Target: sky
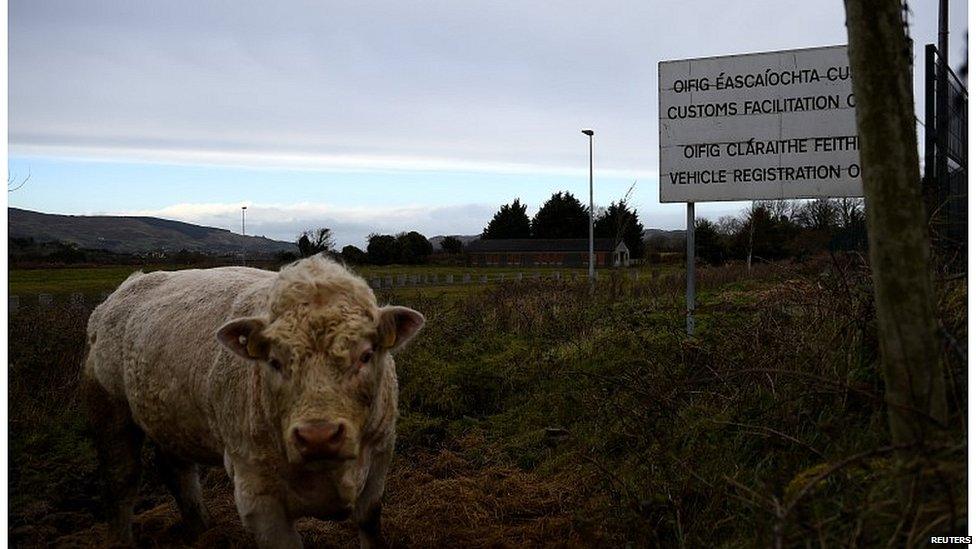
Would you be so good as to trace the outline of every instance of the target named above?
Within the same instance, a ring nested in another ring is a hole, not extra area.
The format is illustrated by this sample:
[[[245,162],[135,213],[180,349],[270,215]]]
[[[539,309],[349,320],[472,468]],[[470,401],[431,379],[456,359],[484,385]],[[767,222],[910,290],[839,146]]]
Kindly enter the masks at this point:
[[[598,208],[622,197],[636,180],[632,202],[646,228],[683,228],[684,205],[658,203],[657,62],[666,60],[847,43],[842,0],[711,0],[416,2],[354,2],[280,1],[269,3],[206,1],[9,0],[8,178],[29,183],[9,196],[9,206],[63,214],[152,215],[240,231],[241,205],[247,205],[247,232],[290,241],[304,228],[331,227],[339,244],[364,245],[367,234],[418,230],[427,235],[480,233],[499,205],[519,196],[532,214],[554,191],[569,190],[585,202],[588,192],[588,144],[580,128],[594,128],[594,197]],[[911,1],[910,31],[915,41],[916,98],[921,98],[924,44],[937,41],[937,1]],[[950,1],[950,63],[957,67],[963,58],[968,15],[965,0]],[[741,211],[743,203],[702,203],[697,214],[712,218]]]

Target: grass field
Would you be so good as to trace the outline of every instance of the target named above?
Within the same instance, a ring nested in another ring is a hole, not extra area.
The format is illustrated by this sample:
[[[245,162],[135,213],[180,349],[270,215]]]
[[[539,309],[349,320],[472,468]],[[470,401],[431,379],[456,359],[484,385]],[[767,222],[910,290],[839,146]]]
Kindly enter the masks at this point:
[[[31,269],[11,270],[8,274],[9,294],[14,295],[26,295],[42,293],[61,294],[77,292],[88,293],[98,293],[111,291],[123,281],[132,273],[143,268],[134,266],[107,266],[99,267],[44,269]],[[154,270],[149,267],[145,270]]]
[[[631,546],[638,547],[916,546],[929,536],[966,532],[965,356],[957,351],[967,346],[965,278],[940,284],[940,324],[952,338],[943,355],[952,408],[950,424],[932,429],[946,444],[928,453],[910,506],[899,503],[896,480],[905,472],[889,448],[883,386],[879,373],[869,271],[854,258],[833,262],[701,268],[698,275],[701,296],[696,337],[685,337],[683,311],[684,282],[680,272],[663,272],[635,283],[625,277],[604,277],[591,295],[587,283],[525,281],[471,287],[456,295],[431,287],[379,292],[380,298],[416,308],[428,317],[428,326],[397,359],[401,404],[397,455],[388,483],[383,519],[389,540],[397,547]],[[76,308],[27,311],[10,324],[10,545],[98,547],[105,535],[93,453],[85,433],[76,387],[88,311]],[[231,485],[221,468],[207,471],[203,493],[217,524],[196,541],[182,539],[174,504],[155,475],[148,450],[135,527],[140,546],[233,547],[249,544],[234,510]],[[356,547],[356,531],[350,524],[305,520],[299,527],[307,547]]]
[[[133,272],[139,271],[170,270],[191,267],[178,267],[170,265],[154,265],[142,266],[127,265],[117,266],[44,269],[17,269],[9,271],[9,294],[26,296],[43,293],[58,295],[75,293],[98,294],[112,291]],[[472,283],[477,283],[481,275],[487,275],[493,282],[500,274],[510,279],[517,273],[522,273],[526,277],[536,274],[545,277],[552,277],[557,271],[562,277],[585,276],[587,270],[552,267],[521,268],[515,267],[476,267],[429,265],[393,265],[389,266],[357,266],[353,269],[366,279],[419,275],[436,275],[445,292],[454,293],[467,291],[457,288],[465,274],[471,274]],[[651,277],[651,273],[674,272],[681,266],[671,265],[662,265],[651,268],[640,268],[641,272]],[[442,282],[447,275],[454,275],[454,288]],[[415,293],[413,288],[403,288],[408,293]],[[605,276],[609,270],[600,269],[600,273]]]

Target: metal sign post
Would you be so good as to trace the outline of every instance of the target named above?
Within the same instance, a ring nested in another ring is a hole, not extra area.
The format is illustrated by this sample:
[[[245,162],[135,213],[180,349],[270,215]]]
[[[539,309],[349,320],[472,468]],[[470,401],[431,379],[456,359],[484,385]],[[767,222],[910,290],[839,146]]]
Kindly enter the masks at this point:
[[[686,256],[687,260],[686,273],[687,282],[686,289],[686,331],[688,336],[692,336],[694,331],[695,287],[695,202],[687,202],[687,220],[686,239],[687,247]]]

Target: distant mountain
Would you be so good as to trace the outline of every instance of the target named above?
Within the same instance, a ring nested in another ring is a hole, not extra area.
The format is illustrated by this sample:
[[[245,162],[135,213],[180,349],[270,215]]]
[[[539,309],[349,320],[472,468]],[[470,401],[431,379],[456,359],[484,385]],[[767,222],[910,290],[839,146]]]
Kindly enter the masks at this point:
[[[69,243],[85,249],[106,250],[117,253],[139,254],[154,252],[177,252],[181,250],[217,255],[237,254],[241,251],[243,237],[228,230],[151,217],[107,216],[82,216],[49,214],[8,207],[8,234],[10,238],[31,238],[38,242],[56,241]],[[278,252],[297,252],[296,244],[248,235],[245,239],[245,249],[250,256],[271,256]]]
[[[441,250],[441,242],[449,236],[453,236],[459,239],[466,247],[469,242],[480,238],[480,235],[438,235],[428,239],[431,243],[435,252]]]
[[[669,241],[676,240],[684,241],[686,231],[682,229],[673,230],[655,229],[644,229],[643,238],[646,241],[653,238],[662,238]]]
[[[686,242],[686,231],[681,229],[675,230],[651,229],[646,229],[643,234],[643,238],[647,250],[659,252],[670,251],[678,251],[684,249]]]

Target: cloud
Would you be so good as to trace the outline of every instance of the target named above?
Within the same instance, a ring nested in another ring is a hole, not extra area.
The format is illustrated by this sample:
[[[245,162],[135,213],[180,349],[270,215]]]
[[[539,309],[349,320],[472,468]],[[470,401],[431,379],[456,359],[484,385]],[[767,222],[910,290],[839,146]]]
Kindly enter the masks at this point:
[[[12,152],[23,157],[55,158],[99,162],[134,162],[173,165],[204,165],[217,167],[298,170],[350,173],[367,172],[381,172],[394,173],[404,171],[428,172],[519,174],[542,175],[584,176],[587,172],[578,160],[570,167],[566,165],[551,165],[466,159],[372,154],[323,154],[245,150],[142,148],[127,146],[109,146],[32,144],[11,146]],[[608,177],[626,177],[657,178],[657,171],[624,170],[600,166],[600,175]]]
[[[577,1],[555,6],[542,2],[427,2],[423,8],[397,1],[331,3],[285,0],[272,5],[191,0],[172,0],[162,3],[55,0],[12,0],[9,9],[9,138],[13,154],[44,150],[49,154],[202,163],[245,163],[290,168],[417,170],[566,173],[567,166],[580,166],[587,146],[580,127],[596,128],[595,161],[604,170],[647,174],[657,170],[657,60],[805,46],[845,41],[843,3],[762,1],[741,5],[707,0],[591,2]],[[778,21],[750,33],[756,21]]]
[[[264,204],[246,203],[246,229],[248,234],[265,236],[278,240],[293,241],[302,230],[323,227],[332,228],[338,246],[349,244],[364,247],[367,234],[375,233],[393,234],[404,231],[416,230],[429,237],[444,234],[478,234],[498,206],[483,204],[470,204],[434,207],[419,205],[373,208],[344,208],[320,203]],[[228,229],[235,232],[240,231],[242,203],[180,203],[157,209],[147,210],[103,212],[109,215],[151,216]]]
[[[477,203],[441,206],[412,205],[393,207],[369,207],[351,208],[322,203],[304,202],[288,204],[236,203],[180,203],[156,209],[103,212],[98,213],[108,215],[152,216],[207,226],[218,227],[237,232],[241,229],[241,205],[247,205],[246,222],[247,233],[292,242],[303,230],[324,227],[332,229],[339,247],[350,244],[365,248],[367,235],[372,233],[391,234],[415,230],[427,236],[458,234],[468,235],[479,234],[500,205]],[[638,214],[645,228],[683,228],[685,224],[685,204],[667,204],[653,210],[639,209]],[[698,216],[715,220],[724,215],[738,215],[743,209],[745,203],[720,202],[699,205]],[[530,208],[529,215],[534,215],[534,208]]]

